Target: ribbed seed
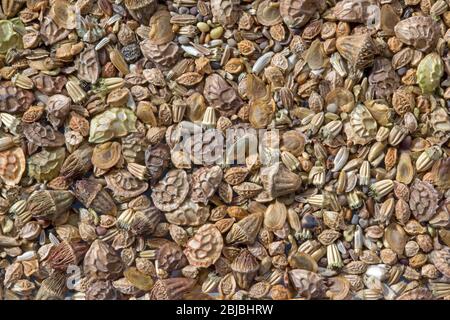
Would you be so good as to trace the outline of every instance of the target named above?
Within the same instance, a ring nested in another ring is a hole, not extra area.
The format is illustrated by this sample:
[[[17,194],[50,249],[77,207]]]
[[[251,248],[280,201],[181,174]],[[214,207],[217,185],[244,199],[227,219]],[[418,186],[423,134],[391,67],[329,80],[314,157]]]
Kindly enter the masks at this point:
[[[126,62],[123,56],[120,51],[114,48],[110,50],[109,55],[111,62],[123,75],[127,75],[129,72],[128,64]]]
[[[78,83],[72,80],[69,80],[66,84],[66,88],[69,95],[72,99],[74,103],[79,103],[83,101],[87,96],[86,92],[82,89]]]

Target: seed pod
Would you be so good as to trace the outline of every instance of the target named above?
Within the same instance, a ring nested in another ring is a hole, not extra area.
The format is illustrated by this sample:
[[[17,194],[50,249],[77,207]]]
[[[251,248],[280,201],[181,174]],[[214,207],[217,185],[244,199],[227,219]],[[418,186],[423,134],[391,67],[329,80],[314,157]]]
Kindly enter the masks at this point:
[[[261,180],[265,189],[268,193],[270,197],[275,198],[284,195],[292,193],[296,191],[300,188],[302,181],[300,177],[288,169],[283,165],[278,163],[269,167],[263,167],[261,170]]]
[[[177,61],[177,59],[181,53],[180,48],[177,44],[173,41],[158,45],[153,43],[151,40],[147,39],[140,42],[140,46],[143,56],[153,62],[159,67],[163,68],[169,68],[174,65]]]
[[[363,202],[361,198],[359,197],[357,192],[355,190],[348,193],[347,194],[347,200],[351,209],[356,209],[362,206]]]
[[[88,145],[84,145],[75,151],[66,158],[62,166],[60,171],[60,175],[66,179],[70,179],[75,178],[84,174],[89,171],[92,167],[92,163],[91,161],[93,149]]]
[[[4,19],[0,21],[0,29],[2,30],[0,34],[1,38],[0,45],[0,52],[2,55],[6,54],[9,49],[16,49],[14,48],[22,49],[23,47],[22,37],[20,35],[17,31],[19,27],[23,28],[23,24],[16,21],[16,23],[13,23],[14,20],[8,20],[5,18],[1,18]],[[3,1],[2,6],[2,10],[7,17],[12,17],[20,10],[20,5],[10,1],[7,2]]]
[[[292,1],[286,0],[281,0],[279,6],[280,4],[280,13],[283,20],[289,28],[296,28],[304,26],[311,18],[315,13],[317,9],[317,3],[311,0],[296,0]]]
[[[132,17],[137,21],[144,25],[148,26],[151,18],[153,14],[157,8],[157,1],[153,0],[125,0],[124,2],[125,6]]]
[[[203,94],[208,101],[212,105],[217,105],[221,107],[217,109],[222,116],[231,116],[236,113],[238,109],[242,106],[243,102],[233,87],[229,86],[229,84],[219,75],[214,73],[208,76],[205,80],[205,85]]]
[[[270,230],[277,230],[281,229],[284,225],[286,221],[287,215],[287,209],[285,205],[283,203],[276,201],[276,202],[270,205],[269,206],[265,212],[264,217],[264,226]]]
[[[335,120],[328,123],[320,129],[320,131],[322,135],[325,139],[332,139],[336,137],[341,131],[343,127],[343,125],[342,121],[338,120]]]
[[[86,93],[81,87],[78,83],[72,80],[69,80],[66,84],[67,93],[68,93],[74,103],[79,103],[86,99],[87,95]]]
[[[56,270],[65,271],[71,265],[77,265],[82,259],[84,255],[88,249],[88,245],[84,243],[76,243],[74,242],[70,243],[66,241],[63,241],[58,244],[53,246],[50,250],[48,257],[46,259],[51,267]]]
[[[140,180],[133,176],[129,171],[121,169],[122,170],[116,170],[106,175],[105,178],[107,184],[107,188],[113,192],[114,197],[121,201],[125,201],[138,196],[145,192],[148,188],[148,183]]]
[[[109,52],[109,56],[110,60],[117,70],[125,76],[129,74],[129,70],[128,65],[120,51],[114,48],[111,48]]]
[[[283,151],[281,154],[281,159],[283,163],[289,170],[293,171],[297,170],[300,166],[300,163],[298,159],[291,153],[287,151]]]
[[[117,212],[117,208],[112,198],[107,191],[103,189],[102,185],[92,180],[84,179],[77,181],[74,186],[74,193],[76,198],[87,208],[92,208],[96,213],[101,214],[106,214],[110,215],[115,216]]]
[[[71,101],[69,97],[62,95],[58,94],[49,98],[47,102],[47,118],[54,128],[57,129],[63,124],[66,118],[69,114],[71,106]]]
[[[395,202],[394,198],[390,198],[383,202],[381,206],[376,206],[376,210],[374,218],[381,223],[384,223],[389,221],[394,211],[394,208]]]
[[[18,73],[11,79],[14,85],[20,88],[28,90],[32,90],[34,88],[34,84],[32,80],[28,77],[22,74]]]
[[[332,170],[332,172],[337,172],[341,170],[345,165],[347,162],[349,155],[349,151],[346,146],[342,147],[341,147],[337,153],[333,162],[334,166]]]
[[[97,239],[91,245],[84,258],[83,269],[86,274],[90,277],[97,279],[101,279],[108,280],[116,279],[122,275],[123,265],[121,259],[117,255],[113,249],[108,244],[101,240]]]
[[[437,192],[431,184],[423,181],[416,178],[411,186],[410,191],[410,199],[409,203],[411,211],[415,218],[420,222],[429,221],[436,213],[437,205],[439,200],[439,196]]]
[[[62,272],[54,272],[47,278],[43,280],[35,298],[37,300],[62,300],[67,289],[66,282],[66,275]]]
[[[414,168],[412,164],[411,158],[408,152],[402,152],[400,156],[399,162],[397,166],[396,181],[403,183],[407,185],[411,183],[413,179],[414,175]]]
[[[78,78],[92,84],[96,83],[100,75],[100,71],[101,71],[98,54],[94,47],[88,46],[80,53],[77,59],[76,64],[78,72]],[[75,95],[74,96],[70,95],[73,98],[78,95],[78,99],[83,95],[81,91],[77,88],[73,87]],[[76,94],[75,90],[82,94],[80,95]]]
[[[155,263],[157,266],[158,270],[162,270],[168,273],[174,270],[178,270],[186,265],[186,258],[183,254],[182,248],[173,242],[167,242],[159,247],[157,251],[156,259]]]
[[[448,247],[444,247],[444,248],[440,250],[436,250],[432,251],[430,255],[430,259],[431,261],[442,274],[447,277],[450,277],[450,268],[448,262],[448,261],[450,257],[450,251]]]
[[[7,135],[1,138],[0,139],[0,152],[5,151],[15,146],[20,145],[21,141],[21,137],[17,136],[13,136]]]
[[[38,146],[45,147],[59,147],[64,145],[65,141],[63,134],[55,130],[49,126],[44,126],[37,122],[32,123],[24,125],[23,128],[23,132],[28,141]]]
[[[339,52],[350,64],[359,69],[363,69],[373,63],[374,58],[376,51],[375,45],[372,38],[369,34],[363,34],[361,35],[354,35],[339,37],[336,42],[336,47]]]
[[[389,144],[393,146],[397,146],[398,145],[404,140],[408,133],[408,131],[404,127],[396,125],[394,125],[389,134],[388,141]]]
[[[162,211],[172,211],[178,208],[183,202],[187,195],[189,191],[189,185],[186,172],[182,170],[171,170],[166,174],[164,178],[159,181],[155,186],[152,191],[153,191],[151,196],[153,200],[156,207]]]
[[[92,163],[95,167],[100,169],[107,170],[113,167],[118,164],[121,158],[121,144],[117,142],[107,142],[102,144],[96,145],[93,150],[91,159]]]
[[[360,168],[359,177],[359,183],[361,186],[365,186],[369,184],[370,178],[370,165],[368,161],[364,161],[361,166]]]
[[[209,168],[205,167],[200,168],[194,171],[192,175],[192,192],[191,197],[192,201],[196,202],[200,202],[206,205],[210,199],[217,189],[222,179],[223,174],[222,169],[218,166],[214,166]]]
[[[237,21],[240,15],[240,11],[239,2],[235,0],[230,1],[216,0],[211,0],[211,12],[213,16],[222,26],[227,27],[232,27]]]
[[[171,223],[178,225],[183,225],[194,226],[201,225],[205,223],[209,216],[209,208],[201,206],[189,199],[186,199],[183,203],[179,208],[175,210],[165,214],[167,220]]]
[[[377,130],[377,124],[375,120],[367,108],[363,104],[358,104],[353,110],[350,115],[350,122],[354,131],[356,135],[364,139],[372,139],[375,137]]]
[[[302,297],[309,298],[321,298],[326,290],[326,288],[323,277],[316,273],[305,270],[297,269],[293,269],[288,272],[290,281],[298,293]]]
[[[238,286],[243,289],[247,289],[249,288],[257,273],[260,265],[256,259],[248,250],[244,249],[239,254],[234,260],[231,266],[232,271],[235,278]]]
[[[220,256],[223,246],[223,240],[222,236],[220,232],[214,225],[210,224],[206,224],[199,228],[195,234],[193,238],[188,241],[187,246],[184,252],[189,261],[191,265],[199,267],[207,267],[215,263]]]
[[[166,169],[169,165],[170,159],[170,149],[167,145],[159,144],[155,146],[149,146],[145,153],[145,163],[148,170],[149,177],[152,184],[157,182],[161,177]]]
[[[226,242],[229,244],[237,244],[242,243],[247,244],[251,244],[254,242],[263,222],[263,214],[259,212],[248,215],[240,220],[233,225],[228,233],[226,237]]]
[[[74,200],[74,196],[70,191],[66,191],[40,190],[32,193],[27,202],[27,211],[30,211],[34,217],[40,218],[44,218],[52,220],[56,219],[60,215],[66,212],[71,206]]]

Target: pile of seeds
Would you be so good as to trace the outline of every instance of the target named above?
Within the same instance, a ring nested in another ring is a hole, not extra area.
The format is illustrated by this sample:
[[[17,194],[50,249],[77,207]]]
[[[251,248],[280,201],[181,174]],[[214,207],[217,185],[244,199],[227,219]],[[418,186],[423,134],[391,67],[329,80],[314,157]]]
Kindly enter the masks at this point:
[[[0,299],[362,299],[450,299],[450,103],[450,0],[209,0],[74,0],[1,0],[0,10]]]

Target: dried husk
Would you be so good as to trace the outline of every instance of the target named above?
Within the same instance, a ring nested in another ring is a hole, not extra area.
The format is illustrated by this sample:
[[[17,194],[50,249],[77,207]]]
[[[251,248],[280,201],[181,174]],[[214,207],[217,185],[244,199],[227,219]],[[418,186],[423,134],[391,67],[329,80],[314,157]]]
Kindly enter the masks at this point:
[[[74,200],[74,195],[70,191],[48,190],[40,190],[32,193],[27,201],[27,209],[34,217],[50,219],[51,220],[56,218],[60,215],[66,212],[71,206]]]
[[[62,242],[52,247],[46,260],[52,268],[56,270],[65,271],[70,266],[76,266],[82,259],[84,255],[88,249],[88,245],[84,243],[80,242],[72,242],[62,241]]]
[[[62,272],[54,272],[47,278],[43,280],[35,298],[37,300],[62,300],[67,289],[66,284],[66,275]]]
[[[239,254],[233,261],[230,266],[232,270],[238,286],[243,289],[248,289],[253,281],[259,269],[260,265],[257,260],[248,250],[244,249]]]
[[[74,186],[74,193],[76,198],[87,208],[92,208],[96,213],[101,214],[106,214],[110,215],[115,216],[117,212],[117,207],[109,193],[105,190],[101,184],[94,181],[86,179],[82,179],[77,181]]]
[[[84,258],[83,267],[85,273],[90,277],[95,279],[108,280],[113,280],[118,278],[122,275],[123,267],[122,261],[110,245],[101,240],[97,239],[91,245]]]
[[[249,215],[240,220],[233,225],[228,233],[226,237],[226,242],[229,244],[237,244],[241,243],[246,244],[252,244],[255,240],[258,233],[262,225],[264,216],[261,212],[257,212]]]
[[[195,285],[196,281],[195,279],[183,278],[170,278],[168,279],[161,279],[156,282],[153,287],[150,293],[150,299],[155,300],[178,300],[182,298],[184,294],[188,292]]]

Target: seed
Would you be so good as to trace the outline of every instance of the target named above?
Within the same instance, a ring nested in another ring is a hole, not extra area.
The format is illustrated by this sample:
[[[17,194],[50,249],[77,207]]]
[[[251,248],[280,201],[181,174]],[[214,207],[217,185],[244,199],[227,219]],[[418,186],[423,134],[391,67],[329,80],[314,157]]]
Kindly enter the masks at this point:
[[[222,36],[224,31],[223,27],[219,26],[211,30],[210,35],[211,39],[220,39]]]
[[[196,26],[197,26],[197,27],[201,32],[205,32],[206,33],[210,31],[210,28],[208,24],[204,22],[198,22]]]

